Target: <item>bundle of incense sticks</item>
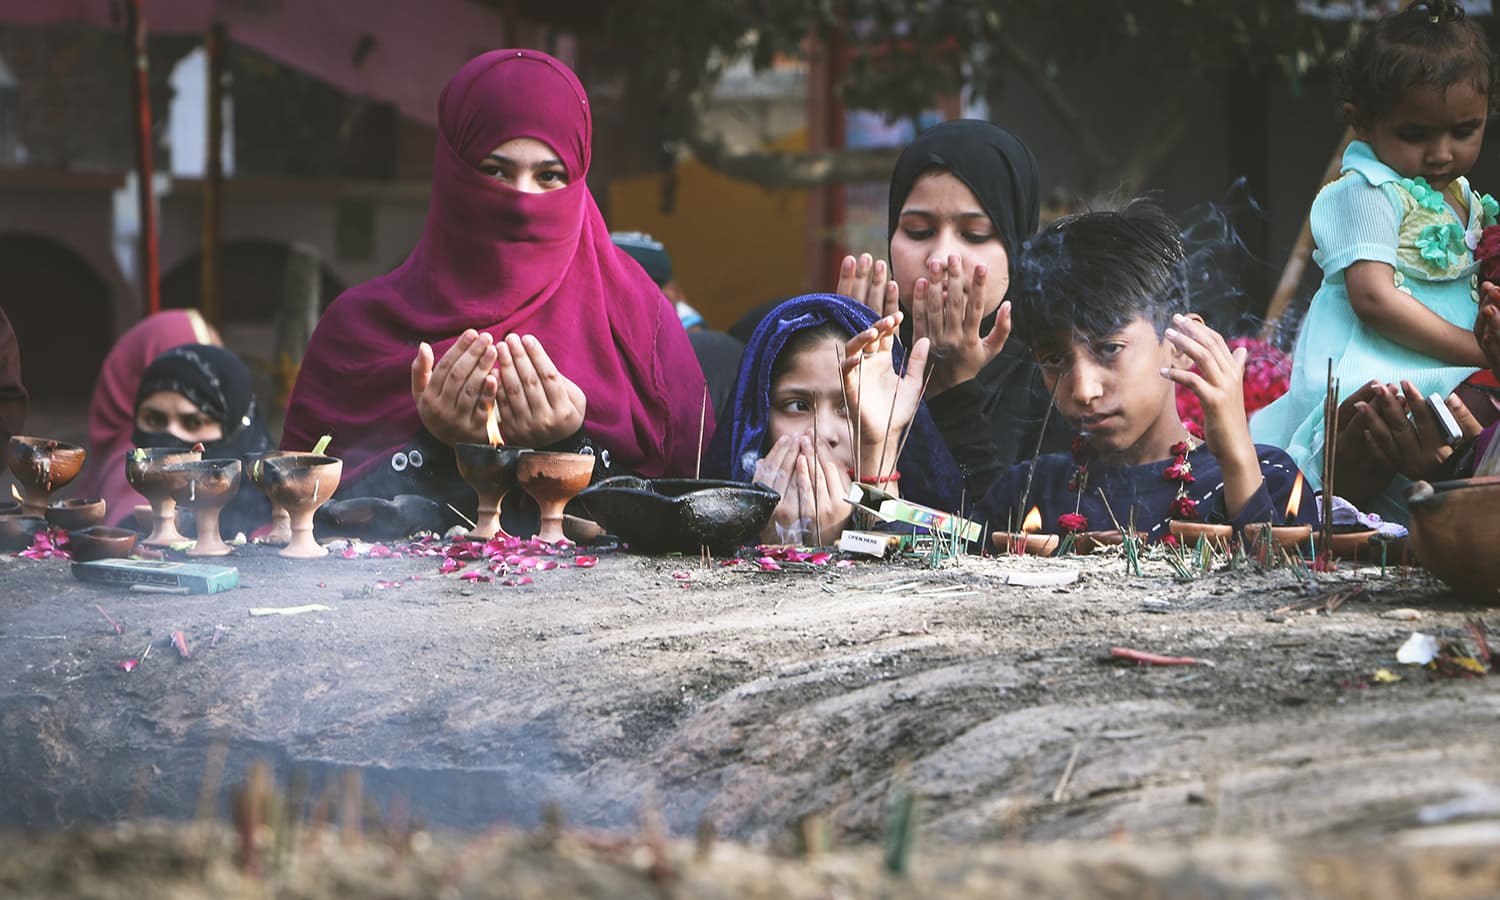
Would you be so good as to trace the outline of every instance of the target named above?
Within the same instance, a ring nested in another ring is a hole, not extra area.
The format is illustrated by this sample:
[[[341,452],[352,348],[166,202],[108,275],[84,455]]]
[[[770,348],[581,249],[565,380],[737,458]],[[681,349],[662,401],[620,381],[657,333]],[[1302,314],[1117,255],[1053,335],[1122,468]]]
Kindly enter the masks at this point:
[[[1332,516],[1339,409],[1339,380],[1333,376],[1333,359],[1329,357],[1328,362],[1324,414],[1323,481],[1320,542],[1325,558],[1332,560]]]

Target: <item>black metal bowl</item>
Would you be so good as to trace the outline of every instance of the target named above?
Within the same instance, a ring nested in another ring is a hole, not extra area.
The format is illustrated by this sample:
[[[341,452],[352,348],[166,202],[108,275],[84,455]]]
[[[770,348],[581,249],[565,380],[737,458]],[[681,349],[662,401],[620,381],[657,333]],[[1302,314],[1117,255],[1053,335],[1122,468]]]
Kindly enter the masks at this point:
[[[648,553],[682,552],[693,553],[705,546],[717,552],[733,551],[745,543],[754,542],[770,520],[781,496],[767,485],[704,479],[641,479],[630,475],[607,479],[581,492],[578,497],[593,518],[607,531],[623,539],[633,551]]]

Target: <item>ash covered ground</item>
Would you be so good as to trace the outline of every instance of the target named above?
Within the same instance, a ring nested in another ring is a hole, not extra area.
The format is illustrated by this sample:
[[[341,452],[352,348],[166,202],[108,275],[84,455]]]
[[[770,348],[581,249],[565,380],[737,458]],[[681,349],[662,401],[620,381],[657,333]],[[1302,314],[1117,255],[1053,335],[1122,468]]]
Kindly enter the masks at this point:
[[[1500,819],[1500,750],[1494,739],[1500,698],[1492,678],[1456,678],[1397,664],[1395,652],[1414,630],[1462,640],[1468,619],[1488,616],[1419,571],[1349,565],[1321,576],[1243,567],[1181,582],[1159,561],[1133,577],[1113,554],[1063,560],[968,558],[935,570],[917,563],[795,570],[606,554],[594,568],[535,571],[531,585],[467,581],[428,558],[287,561],[254,546],[237,552],[242,587],[210,597],[142,594],[78,583],[61,560],[0,559],[0,728],[0,824],[38,830],[143,817],[191,818],[208,783],[215,807],[257,759],[325,784],[355,766],[378,804],[400,795],[433,829],[473,831],[499,825],[533,826],[550,800],[572,825],[629,828],[651,809],[671,834],[690,836],[707,820],[727,840],[774,845],[808,816],[819,816],[839,847],[879,841],[893,784],[908,785],[920,799],[921,841],[932,846],[997,841],[1383,841],[1394,835],[1488,826]],[[1209,659],[1215,666],[1147,667],[1107,659],[1112,646]],[[1059,587],[1011,587],[1008,574],[1078,572],[1077,583]],[[1364,587],[1331,613],[1273,611]],[[252,618],[249,609],[315,603],[330,611]],[[173,651],[171,632],[183,631],[192,657]],[[131,673],[118,665],[152,650]]]

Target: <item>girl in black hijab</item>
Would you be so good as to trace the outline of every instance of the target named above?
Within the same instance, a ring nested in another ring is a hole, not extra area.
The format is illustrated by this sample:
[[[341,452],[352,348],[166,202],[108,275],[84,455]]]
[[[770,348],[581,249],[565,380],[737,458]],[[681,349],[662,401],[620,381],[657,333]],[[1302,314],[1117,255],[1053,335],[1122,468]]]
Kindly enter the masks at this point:
[[[234,354],[218,346],[190,344],[171,349],[156,357],[142,375],[136,395],[133,445],[145,448],[188,447],[195,443],[204,444],[203,459],[243,458],[248,454],[268,450],[274,446],[261,420],[248,369]],[[242,473],[241,489],[221,513],[221,531],[227,540],[239,532],[248,533],[270,519],[269,501],[251,485],[246,484]]]
[[[1010,328],[1006,290],[1016,279],[1021,247],[1039,225],[1039,181],[1036,160],[1026,145],[1008,131],[978,119],[940,123],[917,136],[899,156],[891,180],[888,223],[891,263],[846,257],[840,271],[837,291],[863,301],[884,316],[899,305],[906,308],[905,341],[926,336],[932,341],[934,366],[926,400],[945,440],[967,474],[971,496],[982,492],[995,472],[1035,453],[1049,402],[1034,362],[1023,348],[1007,340]],[[1042,444],[1042,453],[1066,450],[1068,436],[1061,420],[1050,420]]]

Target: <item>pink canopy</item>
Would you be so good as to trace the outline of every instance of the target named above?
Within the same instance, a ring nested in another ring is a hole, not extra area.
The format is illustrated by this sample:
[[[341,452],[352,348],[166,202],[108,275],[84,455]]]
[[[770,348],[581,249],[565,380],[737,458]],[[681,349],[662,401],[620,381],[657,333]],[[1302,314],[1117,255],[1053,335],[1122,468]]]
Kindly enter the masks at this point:
[[[218,21],[230,39],[348,93],[395,104],[405,116],[435,125],[435,101],[448,77],[472,57],[494,48],[524,42],[500,14],[470,0],[385,0],[353,4],[343,0],[143,0],[147,27],[152,33],[202,33]],[[0,23],[29,25],[78,24],[120,29],[115,0],[0,0]]]

